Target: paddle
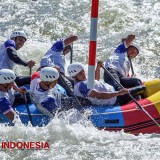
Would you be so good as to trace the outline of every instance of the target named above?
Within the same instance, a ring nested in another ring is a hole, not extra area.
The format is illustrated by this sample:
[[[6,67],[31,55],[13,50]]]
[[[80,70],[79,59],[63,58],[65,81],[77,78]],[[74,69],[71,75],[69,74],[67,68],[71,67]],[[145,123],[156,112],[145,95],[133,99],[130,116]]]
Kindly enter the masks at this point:
[[[29,75],[33,74],[32,73],[32,67],[30,67],[29,70]]]
[[[131,58],[128,57],[128,58],[130,62],[132,74],[133,77],[134,73],[133,65],[131,59]],[[123,43],[127,38],[122,38],[121,42]]]
[[[27,101],[26,94],[23,94],[23,97],[25,102],[26,108],[28,113],[29,119],[33,127],[32,115],[31,117],[31,115]]]
[[[76,97],[71,89],[66,82],[60,72],[60,77],[59,77],[69,92],[69,94],[73,96],[75,99],[78,105],[82,106],[77,97]],[[70,56],[70,65],[72,63],[73,59],[73,42],[71,47],[71,44],[70,47],[70,53],[71,51]]]
[[[134,77],[134,71],[132,62],[130,58],[128,58],[130,62],[132,74],[131,78],[133,75]]]
[[[67,89],[70,93],[70,95],[72,95],[75,99],[78,105],[81,106],[81,104],[78,99],[74,94],[73,92],[66,82],[60,72],[60,77],[59,77],[64,84]]]
[[[160,128],[160,126],[152,116],[139,104],[134,98],[131,94],[128,94],[130,98],[134,101],[139,108],[140,109],[144,112],[145,112],[148,117]],[[112,75],[102,64],[102,67],[107,74],[118,84],[121,88],[124,88]]]
[[[64,50],[63,53],[64,56],[70,52],[70,65],[72,63],[73,57],[73,42],[71,47],[71,44],[65,47],[66,48],[63,48],[68,50],[66,54]]]
[[[70,64],[72,64],[73,60],[73,42],[72,45],[70,49],[70,53],[71,51],[70,56]]]

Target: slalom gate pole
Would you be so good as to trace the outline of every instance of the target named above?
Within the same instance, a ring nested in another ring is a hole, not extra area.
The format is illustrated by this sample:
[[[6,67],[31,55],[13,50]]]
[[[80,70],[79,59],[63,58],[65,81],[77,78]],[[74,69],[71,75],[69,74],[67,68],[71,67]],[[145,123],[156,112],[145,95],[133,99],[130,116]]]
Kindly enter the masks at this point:
[[[94,87],[95,71],[96,54],[97,38],[97,32],[98,16],[99,0],[92,0],[91,13],[91,17],[90,34],[90,38],[89,49],[89,53],[88,70],[88,78],[87,87],[92,89]]]

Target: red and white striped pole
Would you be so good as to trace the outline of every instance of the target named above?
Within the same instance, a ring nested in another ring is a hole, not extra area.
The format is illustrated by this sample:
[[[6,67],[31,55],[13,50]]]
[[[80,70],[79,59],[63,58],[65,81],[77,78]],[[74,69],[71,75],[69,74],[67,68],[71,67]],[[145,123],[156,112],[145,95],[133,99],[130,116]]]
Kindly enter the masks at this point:
[[[94,87],[95,74],[95,70],[96,54],[97,35],[97,31],[98,17],[98,12],[99,0],[92,0],[91,15],[91,19],[90,32],[90,36],[89,53],[88,70],[88,78],[87,87],[91,89]]]

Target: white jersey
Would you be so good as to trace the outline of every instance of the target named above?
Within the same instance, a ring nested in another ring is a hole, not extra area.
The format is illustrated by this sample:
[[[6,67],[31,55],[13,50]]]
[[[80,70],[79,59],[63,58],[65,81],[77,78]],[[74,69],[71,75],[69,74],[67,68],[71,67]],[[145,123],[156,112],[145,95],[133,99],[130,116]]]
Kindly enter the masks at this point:
[[[48,98],[51,97],[55,99],[56,99],[55,94],[54,96],[53,92],[57,92],[56,88],[55,87],[52,89],[45,90],[41,89],[41,87],[39,85],[40,80],[41,82],[40,78],[36,78],[32,80],[30,86],[30,93],[33,100],[36,104],[40,104],[45,101],[47,101]]]
[[[65,73],[64,64],[65,66],[65,61],[63,53],[63,49],[65,48],[64,41],[60,40],[61,41],[58,41],[55,43],[53,45],[47,52],[43,57],[40,63],[41,68],[42,67],[47,66],[59,66],[60,68],[60,72]]]
[[[100,92],[113,92],[115,91],[113,87],[113,86],[110,85],[106,83],[105,84],[96,80],[94,82],[94,89],[88,89],[87,86],[87,81],[82,81],[75,84],[74,88],[74,92],[75,96],[81,97],[85,97],[86,98],[90,101],[91,101],[92,104],[97,105],[114,105],[116,101],[117,98],[116,97],[108,99],[101,99],[90,97],[89,96],[89,95],[92,90],[96,90]]]
[[[108,59],[106,62],[105,67],[108,68],[112,68],[114,69],[124,76],[127,77],[129,73],[129,71],[131,67],[131,65],[127,55],[127,48],[125,42],[121,44],[120,44],[115,51]]]
[[[0,45],[0,69],[5,69],[3,68],[7,69],[11,69],[12,70],[14,66],[14,62],[13,61],[9,59],[7,52],[7,48],[11,47],[13,51],[14,49],[16,52],[15,47],[15,42],[12,40],[6,40],[8,41],[4,42],[4,44]]]
[[[12,106],[15,98],[14,93],[16,92],[11,88],[12,89],[7,91],[9,92],[4,92],[0,91],[0,99],[6,98],[7,99],[11,102]]]

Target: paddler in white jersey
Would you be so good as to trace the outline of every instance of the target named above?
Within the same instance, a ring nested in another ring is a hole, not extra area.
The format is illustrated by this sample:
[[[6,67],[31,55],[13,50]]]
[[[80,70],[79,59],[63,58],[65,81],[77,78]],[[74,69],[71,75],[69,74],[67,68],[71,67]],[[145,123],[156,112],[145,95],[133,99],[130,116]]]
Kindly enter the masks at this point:
[[[71,90],[72,91],[73,89],[73,79],[69,78],[70,77],[65,76],[65,55],[69,53],[72,49],[71,45],[74,41],[78,40],[78,36],[74,35],[67,37],[63,39],[57,40],[51,47],[43,57],[41,60],[40,64],[41,68],[46,67],[53,67],[58,66],[60,69],[60,75],[61,75],[59,79],[58,80],[58,84],[65,88],[68,95],[72,95],[73,94],[69,91]],[[71,89],[69,90],[68,91],[68,87]],[[67,88],[66,85],[68,85],[68,86]]]
[[[128,35],[128,37],[126,38],[124,38],[123,42],[119,45],[111,56],[106,60],[105,67],[119,83],[121,83],[123,87],[128,88],[134,87],[142,85],[141,80],[137,78],[136,79],[134,73],[130,78],[129,73],[130,69],[132,69],[132,73],[133,72],[131,60],[137,56],[139,54],[140,50],[139,46],[137,44],[133,43],[134,38],[135,40],[135,35]],[[104,81],[109,84],[113,86],[117,91],[121,89],[121,87],[112,79],[110,77],[105,71],[104,73]]]
[[[0,72],[0,112],[2,113],[8,118],[13,121],[15,117],[16,114],[12,107],[15,97],[14,92],[15,91],[22,93],[26,93],[27,91],[24,87],[20,88],[18,88],[16,84],[15,85],[14,81],[16,78],[16,77],[13,71],[9,69],[1,69]]]
[[[87,81],[86,74],[84,68],[84,66],[80,63],[76,62],[69,65],[67,71],[68,71],[68,75],[74,79],[75,80],[74,91],[75,96],[87,98],[93,105],[115,105],[117,100],[117,96],[119,96],[124,95],[129,93],[129,90],[127,89],[122,89],[118,91],[115,91],[114,87],[106,83],[103,83],[99,81],[100,77],[99,74],[101,66],[103,63],[101,62],[97,64],[97,69],[96,67],[95,75],[94,88],[92,89],[87,88]]]
[[[31,81],[30,88],[30,92],[31,98],[37,108],[43,113],[53,118],[55,113],[59,107],[58,96],[57,98],[58,92],[55,86],[57,84],[59,76],[59,74],[58,70],[52,67],[45,67],[41,69],[40,73],[38,72],[40,75],[35,77],[33,72],[32,77],[34,77]],[[37,74],[37,72],[34,73]]]
[[[35,61],[33,60],[27,61],[27,62],[23,60],[18,56],[17,51],[18,50],[22,47],[27,40],[27,35],[22,31],[13,31],[11,35],[10,34],[10,39],[7,40],[0,45],[0,69],[9,69],[13,70],[14,65],[16,62],[16,64],[31,68],[32,67],[35,65]],[[15,81],[17,85],[22,86],[26,84],[30,84],[31,77],[29,76],[24,77],[20,76],[17,76]]]

